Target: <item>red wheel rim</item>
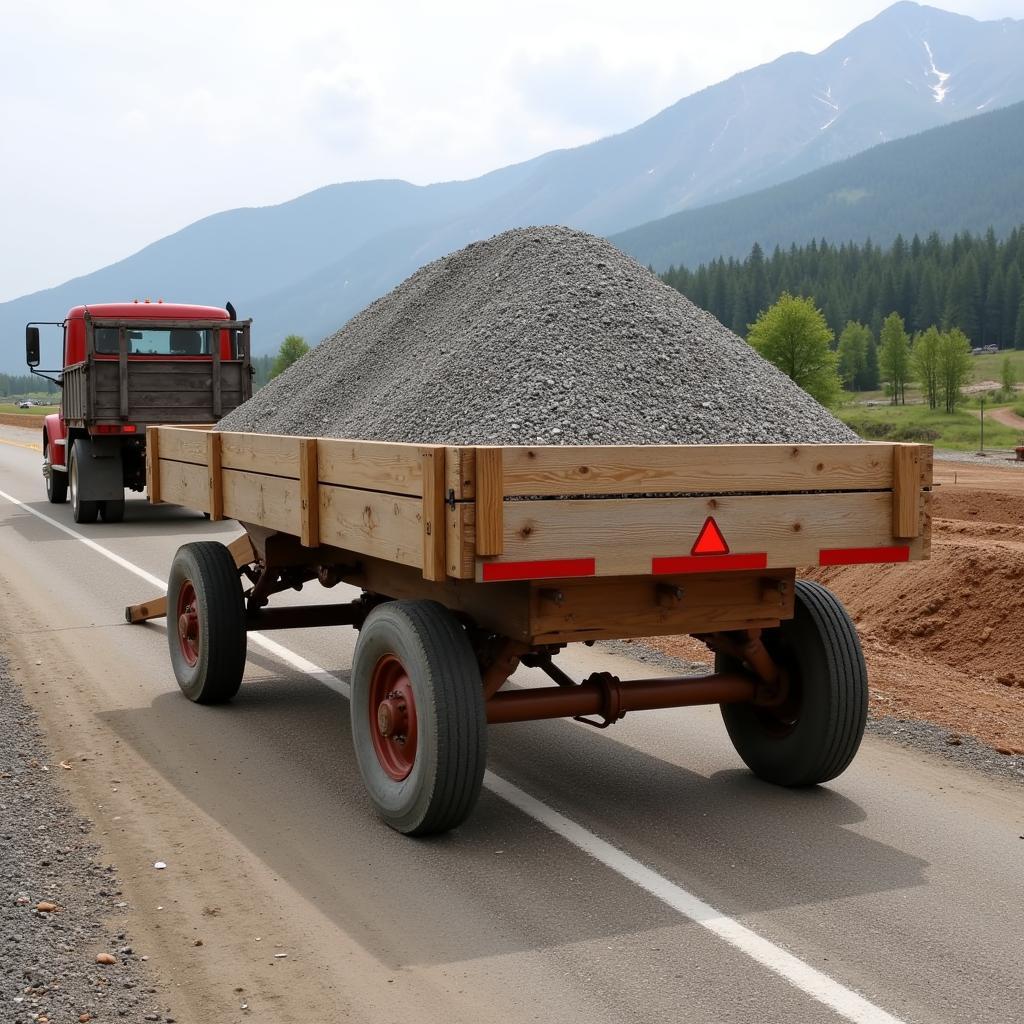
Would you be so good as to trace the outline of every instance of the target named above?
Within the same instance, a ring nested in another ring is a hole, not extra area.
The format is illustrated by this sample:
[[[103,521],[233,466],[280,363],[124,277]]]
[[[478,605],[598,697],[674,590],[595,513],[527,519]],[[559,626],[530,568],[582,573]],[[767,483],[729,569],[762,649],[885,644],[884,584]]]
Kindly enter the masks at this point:
[[[368,712],[374,749],[381,767],[389,777],[396,781],[404,780],[411,772],[415,762],[417,746],[417,726],[416,707],[411,682],[403,665],[397,657],[389,654],[379,659],[373,671],[370,687]]]
[[[200,629],[195,588],[190,580],[185,580],[179,589],[177,601],[177,628],[180,647],[182,654],[189,666],[194,666],[199,658]]]

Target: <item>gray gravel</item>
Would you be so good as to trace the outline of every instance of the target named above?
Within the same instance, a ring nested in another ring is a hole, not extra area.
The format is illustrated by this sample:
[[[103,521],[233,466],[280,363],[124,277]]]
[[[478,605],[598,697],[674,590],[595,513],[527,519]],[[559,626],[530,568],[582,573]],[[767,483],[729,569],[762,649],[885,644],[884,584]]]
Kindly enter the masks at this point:
[[[174,1021],[147,977],[145,967],[123,927],[126,906],[113,867],[97,862],[97,847],[89,841],[90,822],[78,818],[67,806],[56,775],[64,770],[50,760],[34,714],[26,704],[5,663],[0,658],[0,1021],[4,1024],[35,1024],[41,1022],[116,1021]],[[96,955],[109,952],[117,961],[112,967],[96,964]],[[35,909],[43,901],[57,905],[56,912]]]
[[[736,335],[605,240],[563,227],[515,229],[469,246],[427,266],[367,308],[218,424],[226,430],[433,443],[575,444],[856,442],[859,438]]]
[[[940,460],[952,462],[960,462],[979,465],[1002,467],[1008,467],[1013,469],[1024,470],[1024,462],[1016,460],[1010,453],[1001,451],[994,451],[984,455],[974,453],[935,448],[934,457]]]

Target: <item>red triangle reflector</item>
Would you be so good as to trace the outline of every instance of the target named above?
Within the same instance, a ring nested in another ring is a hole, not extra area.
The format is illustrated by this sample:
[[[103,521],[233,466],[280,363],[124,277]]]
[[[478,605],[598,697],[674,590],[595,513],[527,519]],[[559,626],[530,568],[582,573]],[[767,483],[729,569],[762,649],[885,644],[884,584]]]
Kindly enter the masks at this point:
[[[691,551],[691,555],[720,555],[729,553],[729,547],[714,518],[709,516],[703,525]]]

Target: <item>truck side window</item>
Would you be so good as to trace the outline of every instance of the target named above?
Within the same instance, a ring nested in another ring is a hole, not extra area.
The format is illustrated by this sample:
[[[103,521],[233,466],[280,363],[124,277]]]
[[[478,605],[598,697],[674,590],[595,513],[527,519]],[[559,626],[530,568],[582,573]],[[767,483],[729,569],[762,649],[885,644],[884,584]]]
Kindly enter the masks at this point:
[[[117,354],[119,351],[119,332],[117,328],[96,328],[94,332],[94,338],[95,352],[103,354]]]

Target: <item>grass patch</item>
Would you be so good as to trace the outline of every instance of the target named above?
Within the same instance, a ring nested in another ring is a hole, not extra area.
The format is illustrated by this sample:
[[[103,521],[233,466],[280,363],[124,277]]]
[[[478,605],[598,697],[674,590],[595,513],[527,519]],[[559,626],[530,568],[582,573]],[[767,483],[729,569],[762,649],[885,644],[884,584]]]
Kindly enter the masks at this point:
[[[10,403],[6,404],[0,404],[0,413],[17,415],[21,414],[31,416],[46,415],[52,412],[56,411],[56,406],[36,406],[26,409],[18,408],[16,404]]]
[[[1024,350],[1007,349],[999,352],[972,356],[973,378],[974,383],[989,380],[1000,381],[1004,359],[1008,356],[1018,382],[1024,382]]]
[[[977,451],[980,443],[980,421],[977,415],[963,408],[950,415],[938,410],[931,410],[925,405],[888,406],[847,406],[837,410],[838,416],[865,439],[932,443],[939,447],[963,451]],[[1011,448],[1018,444],[1021,436],[1019,431],[995,422],[986,416],[985,429],[985,448]]]

